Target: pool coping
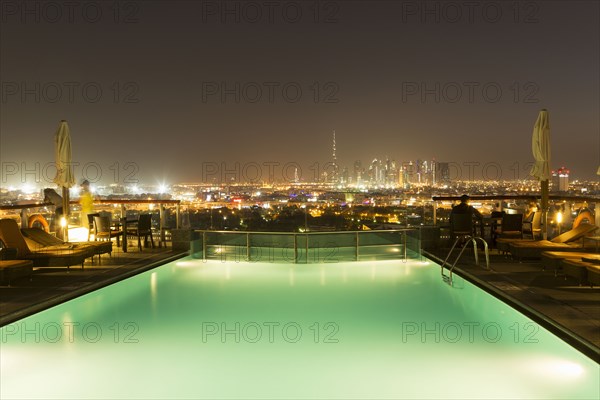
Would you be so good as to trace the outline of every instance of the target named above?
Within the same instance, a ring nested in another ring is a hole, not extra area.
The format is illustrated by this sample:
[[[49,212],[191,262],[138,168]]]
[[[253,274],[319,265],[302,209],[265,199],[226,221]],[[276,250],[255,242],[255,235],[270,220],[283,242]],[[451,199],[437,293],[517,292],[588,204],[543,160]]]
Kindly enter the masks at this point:
[[[134,268],[127,270],[108,278],[82,286],[67,293],[57,295],[46,300],[19,309],[0,317],[0,327],[2,327],[58,305],[90,293],[118,282],[129,278],[173,261],[189,256],[189,252],[180,252],[149,263],[142,263],[145,259],[140,260],[140,265]]]
[[[522,302],[516,298],[470,273],[467,271],[457,266],[453,269],[454,273],[510,306],[541,325],[562,340],[596,362],[600,364],[600,348],[563,325],[546,315]],[[444,260],[424,250],[421,255],[441,265],[443,264]]]

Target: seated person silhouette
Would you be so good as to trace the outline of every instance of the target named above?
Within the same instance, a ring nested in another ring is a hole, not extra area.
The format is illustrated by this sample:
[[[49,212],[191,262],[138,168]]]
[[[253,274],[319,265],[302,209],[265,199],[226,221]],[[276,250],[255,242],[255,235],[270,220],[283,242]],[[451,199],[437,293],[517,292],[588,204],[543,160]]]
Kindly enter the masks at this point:
[[[48,188],[44,188],[44,203],[52,203],[55,207],[55,211],[54,216],[51,221],[50,228],[50,232],[55,232],[59,231],[60,227],[60,220],[63,214],[63,199],[54,189]]]
[[[482,214],[476,209],[472,206],[468,204],[469,196],[465,194],[461,196],[459,204],[453,207],[450,216],[450,225],[452,230],[453,222],[453,216],[459,214],[463,215],[468,214],[473,217],[477,220],[473,222],[478,222],[481,230],[481,236],[483,236],[483,226],[482,222],[483,218]],[[452,235],[454,238],[454,234],[452,231]]]

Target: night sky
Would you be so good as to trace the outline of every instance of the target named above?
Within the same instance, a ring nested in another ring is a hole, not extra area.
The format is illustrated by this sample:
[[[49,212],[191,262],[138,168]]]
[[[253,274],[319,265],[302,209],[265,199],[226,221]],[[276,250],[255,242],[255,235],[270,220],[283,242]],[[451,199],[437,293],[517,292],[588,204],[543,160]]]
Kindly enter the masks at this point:
[[[307,180],[331,158],[331,131],[336,130],[338,163],[349,168],[360,158],[364,166],[376,157],[404,162],[419,159],[462,164],[462,179],[483,177],[527,178],[531,160],[531,133],[540,108],[549,109],[552,145],[552,168],[567,166],[573,178],[595,179],[600,159],[599,1],[498,1],[494,2],[338,1],[243,2],[239,1],[91,1],[72,7],[73,2],[2,1],[0,22],[1,136],[2,186],[18,184],[23,176],[42,185],[52,172],[53,138],[60,119],[69,120],[78,182],[85,177],[97,183],[169,183],[201,181],[208,165],[231,168],[239,161],[241,176],[244,166],[260,164],[265,178],[269,169],[264,163],[279,162],[273,169],[278,179],[286,162],[301,165],[301,179]],[[245,172],[256,177],[255,166]]]

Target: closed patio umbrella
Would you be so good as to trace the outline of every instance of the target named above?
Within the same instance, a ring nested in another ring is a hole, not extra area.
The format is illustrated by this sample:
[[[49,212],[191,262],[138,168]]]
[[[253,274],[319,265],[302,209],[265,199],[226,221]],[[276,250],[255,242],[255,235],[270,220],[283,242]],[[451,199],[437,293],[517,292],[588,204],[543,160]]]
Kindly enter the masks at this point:
[[[551,154],[550,147],[550,130],[548,113],[546,109],[542,109],[539,113],[533,129],[532,142],[532,151],[535,162],[530,174],[538,179],[541,185],[541,198],[542,218],[541,222],[543,225],[542,231],[543,239],[547,239],[548,235],[548,227],[547,220],[548,206],[550,170],[550,158]]]
[[[71,143],[70,130],[66,120],[62,120],[55,135],[55,159],[57,172],[53,182],[62,188],[63,208],[63,214],[68,222],[69,210],[69,188],[73,186],[75,182],[72,166],[72,160]],[[65,229],[65,235],[64,240],[68,242],[68,229]]]

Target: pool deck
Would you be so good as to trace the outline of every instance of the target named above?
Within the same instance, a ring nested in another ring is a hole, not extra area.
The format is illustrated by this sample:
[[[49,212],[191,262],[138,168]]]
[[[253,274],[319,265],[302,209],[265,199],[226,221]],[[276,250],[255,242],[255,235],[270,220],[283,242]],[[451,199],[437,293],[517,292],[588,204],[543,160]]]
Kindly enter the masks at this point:
[[[513,261],[494,250],[490,250],[491,272],[475,264],[473,253],[466,253],[456,267],[457,273],[503,298],[529,316],[544,319],[554,326],[553,332],[600,363],[600,287],[579,286],[574,280],[562,276],[554,277],[554,271],[542,269],[540,261],[524,262]],[[23,278],[12,281],[10,286],[0,286],[0,327],[47,308],[144,271],[185,255],[187,251],[174,251],[169,247],[152,249],[144,248],[141,253],[136,247],[125,253],[116,249],[111,257],[104,254],[100,265],[96,256],[93,264],[87,259],[83,270],[79,267],[63,268],[39,268],[34,270],[32,279]],[[423,252],[425,256],[437,261],[443,260],[448,250],[442,248],[432,252]]]

